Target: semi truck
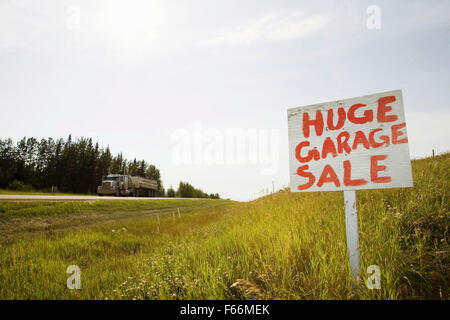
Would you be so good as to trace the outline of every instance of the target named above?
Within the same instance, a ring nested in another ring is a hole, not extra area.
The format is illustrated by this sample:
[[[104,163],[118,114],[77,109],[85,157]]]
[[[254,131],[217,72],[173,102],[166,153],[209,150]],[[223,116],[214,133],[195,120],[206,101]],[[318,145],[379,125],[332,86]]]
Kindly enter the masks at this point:
[[[97,187],[97,194],[100,196],[106,195],[121,196],[148,197],[152,197],[156,196],[158,188],[157,181],[144,178],[138,176],[134,176],[118,174],[110,174],[102,178],[102,185]]]

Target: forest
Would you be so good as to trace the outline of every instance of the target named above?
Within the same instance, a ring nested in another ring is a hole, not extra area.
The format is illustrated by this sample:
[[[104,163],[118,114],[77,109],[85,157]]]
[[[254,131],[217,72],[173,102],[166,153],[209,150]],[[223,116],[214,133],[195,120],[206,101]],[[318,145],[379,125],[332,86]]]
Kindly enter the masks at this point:
[[[25,191],[36,190],[48,191],[56,189],[61,192],[84,194],[95,194],[97,186],[101,184],[102,177],[108,174],[126,174],[156,180],[158,184],[157,196],[162,197],[166,196],[173,197],[219,198],[218,194],[208,194],[185,182],[180,182],[179,189],[175,190],[171,187],[165,192],[161,177],[160,170],[156,166],[145,161],[136,159],[130,160],[124,158],[122,153],[112,156],[109,146],[101,147],[98,142],[94,143],[92,139],[84,137],[74,140],[70,134],[66,141],[62,138],[56,139],[51,138],[38,140],[32,137],[24,137],[14,145],[13,139],[0,139],[0,188]]]

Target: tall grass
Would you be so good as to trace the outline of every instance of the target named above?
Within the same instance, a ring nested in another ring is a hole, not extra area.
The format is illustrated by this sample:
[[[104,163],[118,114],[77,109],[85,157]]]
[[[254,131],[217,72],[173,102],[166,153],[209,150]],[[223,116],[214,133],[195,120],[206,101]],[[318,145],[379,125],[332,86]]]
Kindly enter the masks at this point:
[[[157,215],[101,223],[75,229],[42,232],[26,237],[17,237],[3,244],[0,256],[0,298],[81,299],[279,299],[374,299],[449,298],[450,273],[449,223],[450,154],[413,161],[414,188],[357,191],[361,257],[361,274],[356,288],[352,285],[345,240],[344,202],[342,192],[310,193],[291,193],[287,190],[246,203],[221,202],[219,206],[199,208],[190,213]],[[68,290],[65,285],[68,275],[64,272],[70,263],[80,266],[82,273],[82,290]],[[378,265],[381,270],[381,290],[370,290],[365,287],[366,269],[370,265]],[[134,217],[133,210],[123,210],[123,215]]]
[[[165,245],[165,233],[176,234],[182,230],[191,228],[190,224],[182,224],[184,214],[194,209],[198,211],[228,205],[231,201],[200,199],[192,200],[114,201],[51,203],[2,203],[0,213],[1,248],[0,255],[0,299],[43,299],[104,298],[131,273],[139,271],[138,265],[154,248]],[[82,273],[82,291],[68,290],[66,286],[66,270],[69,265],[79,265]],[[43,220],[49,224],[37,232],[34,225],[42,208],[47,208]],[[198,227],[211,222],[216,216],[211,214],[206,217],[201,216]],[[14,222],[21,224],[33,224],[30,228],[32,232],[27,228],[17,229]],[[195,215],[189,218],[194,222]],[[92,221],[92,216],[99,221]],[[9,229],[14,234],[7,234]],[[16,211],[17,218],[13,218]]]
[[[448,299],[450,283],[449,221],[450,155],[446,154],[435,158],[413,161],[415,188],[376,190],[357,192],[360,229],[361,271],[358,288],[354,290],[346,252],[343,196],[342,192],[292,194],[287,190],[228,210],[217,223],[178,238],[169,237],[167,245],[155,249],[153,254],[142,262],[142,271],[121,286],[114,297],[128,298],[161,299],[181,298],[194,299],[227,298],[316,299],[396,299],[427,298]],[[370,290],[365,287],[366,269],[370,265],[378,265],[381,269],[381,290]],[[263,294],[252,295],[239,284],[239,279],[247,280],[247,286],[251,285],[262,290]]]

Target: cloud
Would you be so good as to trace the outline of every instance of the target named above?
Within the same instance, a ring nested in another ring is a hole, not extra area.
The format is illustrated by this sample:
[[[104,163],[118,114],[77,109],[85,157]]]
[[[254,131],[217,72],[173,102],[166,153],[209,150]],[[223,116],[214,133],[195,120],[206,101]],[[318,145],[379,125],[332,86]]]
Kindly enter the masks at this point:
[[[450,110],[441,109],[441,110],[428,111],[424,112],[407,112],[405,113],[410,151],[412,158],[428,156],[432,154],[432,148],[438,153],[441,153],[450,151],[448,140],[449,131],[448,124],[450,121]]]
[[[178,37],[177,23],[183,20],[183,12],[172,13],[163,1],[157,1],[135,0],[130,3],[118,0],[105,0],[94,2],[88,0],[78,1],[74,4],[69,0],[64,0],[40,4],[30,0],[18,1],[0,1],[0,53],[6,50],[20,50],[74,61],[91,62],[98,64],[132,63],[136,65],[148,61],[157,56],[162,56],[171,52],[180,52],[183,48]]]
[[[218,31],[216,35],[205,41],[204,44],[211,45],[242,45],[261,42],[287,41],[307,37],[325,28],[329,22],[329,17],[325,15],[319,14],[307,17],[302,17],[302,13],[296,12],[294,13],[285,15],[275,14],[268,14],[252,20],[245,24],[237,27],[222,30]]]

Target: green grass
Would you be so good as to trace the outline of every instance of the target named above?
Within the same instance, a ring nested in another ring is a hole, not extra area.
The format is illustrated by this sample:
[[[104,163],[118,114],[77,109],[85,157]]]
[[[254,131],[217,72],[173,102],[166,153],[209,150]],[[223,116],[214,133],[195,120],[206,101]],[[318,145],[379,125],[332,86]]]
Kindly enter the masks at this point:
[[[95,225],[107,225],[112,222],[126,221],[136,221],[157,215],[161,217],[168,214],[178,216],[178,212],[184,213],[203,208],[211,208],[229,203],[229,201],[223,200],[213,201],[209,199],[154,199],[152,200],[116,200],[112,201],[104,200],[74,201],[55,201],[48,202],[42,201],[32,202],[26,201],[22,202],[10,201],[0,202],[0,244],[11,243],[17,239],[45,233],[77,228],[85,228]]]
[[[16,203],[2,203],[0,207],[0,230],[2,250],[0,254],[0,299],[7,299],[219,299],[448,299],[450,286],[449,207],[450,179],[450,154],[413,161],[414,188],[357,191],[361,255],[361,275],[357,288],[353,288],[346,249],[343,192],[309,193],[290,193],[288,189],[244,204],[221,200],[198,200],[198,206],[188,201],[184,203],[146,202],[74,202],[46,204]],[[381,269],[381,290],[369,290],[365,287],[366,267],[377,264]],[[67,265],[78,265],[81,269],[82,290],[66,289]],[[37,219],[47,220],[47,226],[33,226]],[[181,215],[171,213],[178,207],[183,211]]]
[[[103,200],[80,202],[0,202],[0,243],[2,247],[0,255],[0,299],[47,299],[70,298],[104,298],[128,276],[129,272],[136,270],[138,261],[155,247],[162,244],[160,235],[176,227],[179,222],[184,219],[184,215],[193,210],[203,210],[226,205],[231,201],[204,199],[178,199],[174,200],[110,201]],[[80,293],[68,290],[65,286],[67,275],[65,273],[67,266],[72,264],[80,266],[83,274],[83,289]],[[206,224],[210,219],[203,219]]]
[[[66,193],[56,192],[56,193],[41,191],[35,190],[27,191],[23,191],[4,189],[0,189],[0,194],[7,195],[44,195],[65,196],[96,196],[98,195],[88,194],[78,194]]]

